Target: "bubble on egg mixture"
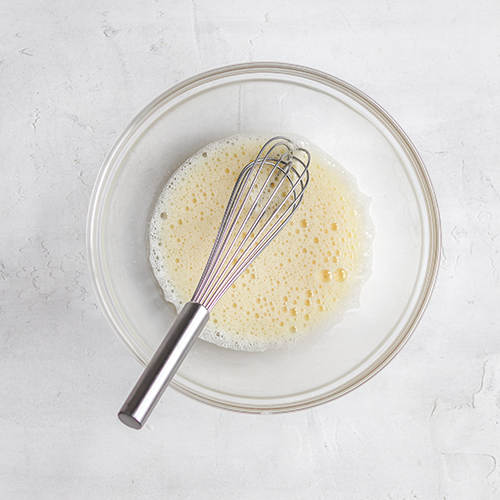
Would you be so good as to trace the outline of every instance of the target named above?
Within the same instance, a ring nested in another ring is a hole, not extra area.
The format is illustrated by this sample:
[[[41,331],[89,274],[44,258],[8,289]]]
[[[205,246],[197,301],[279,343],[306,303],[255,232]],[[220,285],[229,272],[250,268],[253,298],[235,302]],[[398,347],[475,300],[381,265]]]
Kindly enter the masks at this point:
[[[253,351],[293,346],[321,325],[339,322],[347,309],[358,306],[361,289],[371,273],[371,246],[373,228],[368,211],[369,200],[359,190],[353,176],[311,144],[301,140],[300,145],[311,151],[310,181],[299,209],[279,235],[229,289],[211,312],[210,321],[200,337],[217,345],[234,349]],[[166,300],[173,303],[179,311],[192,296],[206,264],[228,200],[240,171],[255,158],[267,137],[238,135],[208,145],[183,164],[170,179],[159,198],[150,226],[150,260],[156,278],[163,290]]]

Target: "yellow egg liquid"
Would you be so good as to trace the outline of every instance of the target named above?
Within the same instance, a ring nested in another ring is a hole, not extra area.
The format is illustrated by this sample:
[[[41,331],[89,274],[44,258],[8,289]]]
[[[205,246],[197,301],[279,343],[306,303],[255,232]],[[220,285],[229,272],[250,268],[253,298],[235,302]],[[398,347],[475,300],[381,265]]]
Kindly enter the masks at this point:
[[[359,190],[354,178],[318,149],[304,140],[293,140],[311,152],[310,180],[301,205],[283,230],[222,297],[212,311],[209,323],[200,337],[221,346],[241,350],[256,351],[297,345],[301,340],[323,324],[339,322],[347,309],[358,305],[362,286],[370,276],[372,226],[368,211],[368,200]],[[165,187],[158,201],[150,226],[150,259],[156,278],[163,290],[166,300],[173,303],[178,310],[191,299],[209,256],[229,198],[240,171],[255,158],[268,137],[237,135],[208,145],[192,157],[176,171]]]

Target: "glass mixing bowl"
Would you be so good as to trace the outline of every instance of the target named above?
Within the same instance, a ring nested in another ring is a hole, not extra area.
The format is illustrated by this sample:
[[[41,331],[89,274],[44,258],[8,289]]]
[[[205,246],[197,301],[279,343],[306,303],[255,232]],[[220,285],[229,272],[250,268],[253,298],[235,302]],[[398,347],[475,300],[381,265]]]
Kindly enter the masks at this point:
[[[362,290],[360,307],[347,312],[340,324],[294,349],[270,350],[261,353],[232,351],[198,340],[171,384],[177,390],[200,401],[223,408],[248,412],[282,412],[310,407],[333,399],[357,387],[385,366],[407,341],[423,313],[435,282],[440,254],[440,230],[437,204],[426,170],[417,152],[403,131],[379,105],[352,86],[331,76],[308,68],[274,63],[257,63],[231,66],[204,73],[175,86],[150,103],[130,124],[109,153],[98,176],[91,199],[87,231],[87,252],[93,283],[100,306],[113,329],[130,351],[143,365],[147,363],[176,316],[174,308],[166,302],[149,265],[148,226],[158,195],[173,172],[189,157],[206,144],[237,133],[293,134],[306,138],[339,162],[356,177],[360,190],[371,198],[370,212],[375,228],[373,244],[373,274]]]

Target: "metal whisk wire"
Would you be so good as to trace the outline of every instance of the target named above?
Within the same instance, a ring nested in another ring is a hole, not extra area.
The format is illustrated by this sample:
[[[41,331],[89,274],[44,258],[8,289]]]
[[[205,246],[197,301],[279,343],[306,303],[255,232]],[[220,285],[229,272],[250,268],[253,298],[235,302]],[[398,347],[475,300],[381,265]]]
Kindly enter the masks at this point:
[[[227,290],[283,228],[299,206],[309,179],[310,153],[302,148],[293,149],[293,142],[283,137],[275,137],[264,145],[256,158],[243,169],[238,178],[225,211],[215,242],[200,280],[191,300],[204,305],[210,312]],[[265,198],[265,205],[259,206],[265,191],[269,186],[272,190]],[[258,188],[258,192],[252,201],[251,195],[254,188]],[[272,204],[281,193],[283,199],[277,204]],[[286,181],[289,186],[284,194],[281,188]],[[303,153],[304,159],[297,157],[294,152]],[[264,167],[268,167],[268,173],[264,172]],[[266,179],[261,179],[263,172]]]
[[[242,170],[233,189],[211,252],[201,278],[190,302],[186,303],[118,414],[121,421],[130,427],[140,429],[146,421],[190,349],[208,321],[212,309],[225,292],[278,234],[298,208],[309,180],[310,153],[305,149],[295,148],[291,141],[283,137],[274,137],[265,144],[256,158]]]

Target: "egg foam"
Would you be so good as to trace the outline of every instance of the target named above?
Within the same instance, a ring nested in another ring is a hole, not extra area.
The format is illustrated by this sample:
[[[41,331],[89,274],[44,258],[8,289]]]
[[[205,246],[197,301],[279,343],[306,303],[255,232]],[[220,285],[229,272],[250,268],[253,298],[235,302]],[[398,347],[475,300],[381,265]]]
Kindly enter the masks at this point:
[[[322,325],[339,323],[347,309],[358,306],[362,287],[371,274],[371,245],[373,227],[369,214],[369,199],[361,193],[353,176],[310,142],[294,137],[293,142],[311,152],[310,179],[300,206],[283,230],[225,293],[211,312],[210,319],[200,337],[219,346],[239,350],[254,351],[295,346]],[[229,198],[241,170],[256,157],[268,137],[261,135],[235,135],[210,144],[200,150],[175,171],[160,195],[150,223],[150,261],[155,277],[162,289],[166,300],[174,305],[178,311],[192,297],[209,256]]]

